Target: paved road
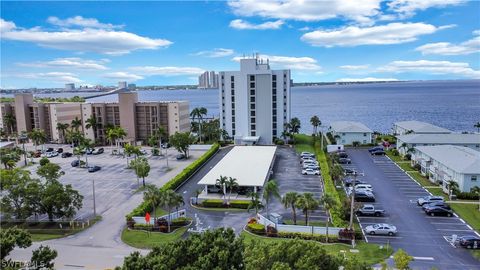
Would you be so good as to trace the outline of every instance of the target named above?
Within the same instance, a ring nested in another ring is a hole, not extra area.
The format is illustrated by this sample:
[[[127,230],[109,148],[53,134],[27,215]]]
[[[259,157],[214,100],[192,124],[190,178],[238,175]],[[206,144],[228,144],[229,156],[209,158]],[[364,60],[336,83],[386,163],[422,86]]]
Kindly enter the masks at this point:
[[[130,248],[122,242],[120,236],[125,224],[125,215],[143,201],[142,192],[134,193],[137,187],[136,178],[131,170],[125,170],[126,160],[121,158],[113,157],[106,153],[90,159],[92,163],[103,167],[101,171],[90,174],[83,169],[72,169],[69,164],[70,159],[64,161],[60,158],[55,158],[51,161],[60,163],[66,172],[60,181],[64,183],[72,183],[85,196],[84,203],[85,212],[91,211],[91,196],[91,179],[95,176],[97,197],[97,213],[102,215],[102,221],[82,232],[66,238],[34,243],[29,249],[16,249],[9,257],[19,260],[28,260],[31,256],[31,251],[42,244],[47,245],[57,250],[58,254],[55,264],[57,269],[99,269],[112,268],[123,263],[123,257],[138,249]],[[176,175],[197,158],[202,155],[205,151],[191,151],[192,157],[186,161],[176,161],[174,157],[176,151],[171,151],[169,158],[169,164],[172,170],[163,170],[164,161],[149,159],[152,169],[146,182],[161,186]],[[143,249],[141,253],[147,253]]]
[[[347,149],[347,152],[352,160],[352,164],[343,166],[353,168],[365,174],[362,178],[372,185],[377,200],[374,206],[386,210],[387,215],[383,217],[360,217],[359,219],[362,227],[377,223],[391,223],[398,227],[398,235],[393,237],[383,236],[366,236],[367,242],[382,244],[389,244],[396,248],[402,248],[417,259],[411,264],[413,269],[430,269],[434,267],[441,269],[480,269],[480,263],[472,257],[467,250],[453,247],[447,240],[452,234],[462,235],[475,233],[464,222],[457,217],[427,217],[420,207],[416,205],[416,199],[430,194],[416,183],[388,158],[383,156],[371,156],[366,149]]]

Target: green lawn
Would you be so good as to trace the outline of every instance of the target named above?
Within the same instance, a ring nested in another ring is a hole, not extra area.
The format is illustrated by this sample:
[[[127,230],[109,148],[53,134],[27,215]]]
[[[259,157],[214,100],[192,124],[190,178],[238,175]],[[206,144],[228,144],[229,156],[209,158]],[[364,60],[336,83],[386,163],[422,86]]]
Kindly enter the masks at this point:
[[[164,243],[175,241],[181,238],[186,231],[188,227],[182,227],[171,233],[149,232],[134,230],[129,230],[125,228],[122,232],[121,238],[123,242],[133,247],[144,249],[150,249],[159,244]]]
[[[32,241],[36,242],[43,241],[60,238],[70,235],[68,234],[55,234],[37,233],[31,233],[31,237]]]
[[[453,203],[450,203],[451,208],[463,219],[476,230],[480,232],[480,213],[478,204]]]
[[[391,151],[386,151],[387,156],[392,160],[395,162],[404,161],[402,157],[400,156],[394,156]]]
[[[380,249],[379,245],[362,242],[357,243],[356,249],[360,252],[354,253],[350,252],[351,246],[343,244],[324,244],[317,242],[318,244],[323,246],[328,253],[335,256],[341,254],[340,251],[344,250],[347,257],[352,256],[356,256],[359,260],[371,265],[378,263],[389,257],[392,253],[392,249]],[[243,232],[242,236],[246,242],[258,240],[261,241],[271,242],[280,241],[291,241],[291,239],[279,238],[269,238],[256,236],[249,233]]]
[[[417,171],[413,171],[415,172],[409,172],[408,174],[423,186],[425,187],[430,186],[435,186],[437,185],[433,183],[428,180],[425,176],[421,175],[421,173]]]
[[[415,171],[415,169],[411,167],[410,162],[397,162],[398,166],[400,166],[403,170],[408,171]]]
[[[322,227],[326,226],[326,222],[320,221],[309,221],[309,226],[317,226]],[[297,216],[297,225],[305,225],[305,219],[303,218],[298,218]],[[293,220],[287,219],[285,220],[283,220],[286,225],[294,225]],[[330,226],[332,226],[331,223]]]
[[[295,149],[297,153],[305,152],[309,152],[314,153],[315,151],[314,147],[313,146],[313,139],[311,136],[303,134],[298,134],[296,135],[295,136]]]

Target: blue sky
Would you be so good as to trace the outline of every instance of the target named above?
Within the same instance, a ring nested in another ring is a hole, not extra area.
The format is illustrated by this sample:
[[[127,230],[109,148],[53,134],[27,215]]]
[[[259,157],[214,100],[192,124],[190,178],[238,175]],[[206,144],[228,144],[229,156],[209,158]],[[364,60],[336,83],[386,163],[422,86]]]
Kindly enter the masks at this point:
[[[195,84],[200,73],[205,70],[237,70],[239,57],[257,52],[263,57],[269,58],[272,68],[279,69],[290,68],[295,82],[316,81],[336,81],[470,79],[480,79],[480,2],[457,0],[394,0],[386,2],[381,0],[295,1],[256,1],[202,2],[23,2],[1,1],[1,88],[47,87],[62,87],[66,83],[73,82],[77,85],[113,85],[121,79],[141,85]]]

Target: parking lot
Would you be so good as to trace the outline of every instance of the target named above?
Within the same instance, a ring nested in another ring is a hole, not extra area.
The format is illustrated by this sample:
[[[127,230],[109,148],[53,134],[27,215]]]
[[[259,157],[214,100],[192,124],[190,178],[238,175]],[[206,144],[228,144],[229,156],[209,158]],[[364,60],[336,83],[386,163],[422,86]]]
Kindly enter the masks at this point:
[[[75,219],[85,219],[93,216],[93,179],[95,182],[96,206],[97,216],[109,210],[131,197],[142,183],[141,178],[137,184],[137,178],[135,173],[132,169],[127,169],[127,158],[120,155],[111,155],[112,149],[109,147],[105,147],[105,153],[98,155],[88,155],[88,162],[90,166],[95,165],[100,166],[101,170],[93,173],[89,173],[86,168],[72,167],[71,162],[77,159],[77,157],[61,158],[61,154],[60,156],[49,158],[51,162],[59,164],[66,174],[60,178],[60,182],[64,184],[70,184],[84,196],[82,209],[77,212]],[[161,186],[160,177],[166,174],[169,170],[166,166],[165,156],[155,156],[147,155],[148,160],[151,168],[149,176],[145,178],[145,183]],[[168,151],[169,167],[174,168],[187,166],[193,160],[197,158],[205,152],[200,150],[191,151],[191,158],[187,161],[178,161],[174,158],[179,153],[171,147]],[[34,160],[37,164],[27,167],[34,174],[38,167],[39,157]],[[73,152],[70,146],[62,145],[65,152]],[[85,162],[85,155],[81,159]],[[46,216],[42,216],[41,219],[46,219]],[[56,149],[60,146],[52,146]]]
[[[441,269],[480,269],[479,263],[472,257],[468,251],[462,248],[455,248],[449,241],[453,235],[470,235],[475,233],[468,224],[456,216],[450,217],[436,217],[427,216],[422,209],[416,202],[417,198],[430,195],[427,191],[413,180],[386,156],[373,156],[365,149],[346,149],[347,153],[352,160],[351,164],[341,165],[345,168],[351,168],[362,174],[356,178],[361,179],[373,186],[376,202],[372,203],[376,208],[385,210],[386,214],[382,217],[357,217],[362,227],[379,223],[387,223],[396,226],[398,231],[397,235],[393,236],[365,235],[366,241],[383,245],[388,245],[405,250],[416,259],[411,265],[413,269],[430,269],[434,267]]]
[[[302,168],[300,164],[300,158],[293,148],[287,147],[277,147],[275,164],[273,170],[273,177],[277,182],[279,188],[279,192],[281,196],[288,192],[294,191],[298,193],[304,193],[309,192],[313,194],[315,199],[320,199],[323,193],[323,189],[321,180],[321,176],[311,175],[301,175]],[[270,203],[269,208],[269,212],[273,212],[281,214],[286,219],[292,220],[293,218],[291,209],[285,209],[285,208],[279,199],[274,198]],[[311,212],[309,219],[311,221],[326,221],[327,216],[324,210],[320,206],[320,209]],[[304,224],[304,216],[301,210],[297,210],[297,222],[300,226]]]

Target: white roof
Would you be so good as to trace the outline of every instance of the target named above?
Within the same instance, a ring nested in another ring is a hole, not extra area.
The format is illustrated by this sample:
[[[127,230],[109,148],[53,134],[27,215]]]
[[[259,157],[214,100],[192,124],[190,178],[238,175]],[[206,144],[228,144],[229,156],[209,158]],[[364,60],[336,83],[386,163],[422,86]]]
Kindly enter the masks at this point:
[[[333,122],[330,124],[330,128],[336,132],[352,132],[365,133],[365,132],[369,133],[373,132],[373,131],[363,124],[359,122],[347,121],[335,121],[337,122]]]
[[[404,121],[393,123],[397,126],[407,130],[411,130],[415,133],[449,133],[453,132],[449,130],[429,123],[413,120],[411,121]]]
[[[6,148],[10,147],[14,145],[14,142],[12,141],[8,141],[4,142],[0,142],[0,148]]]
[[[469,134],[451,133],[449,134],[413,134],[403,135],[397,136],[397,139],[403,142],[410,144],[460,144],[464,145],[469,144],[480,144],[480,134]]]
[[[271,165],[273,161],[276,149],[276,146],[235,146],[232,150],[215,165],[198,183],[201,185],[215,185],[217,179],[221,176],[236,178],[239,186],[263,186],[263,185],[269,174]]]
[[[451,169],[459,173],[468,174],[480,174],[480,152],[467,147],[448,145],[438,145],[434,146],[420,146],[415,148],[421,152]]]

